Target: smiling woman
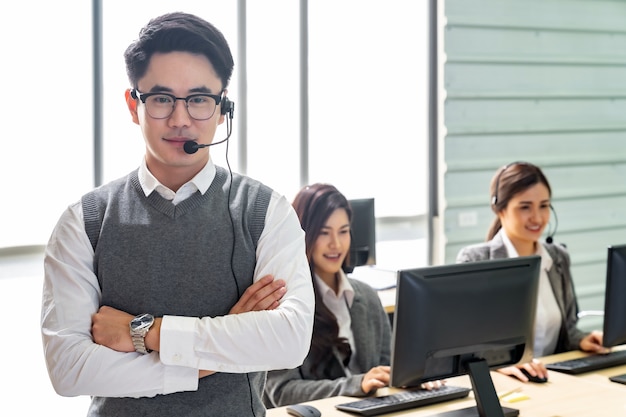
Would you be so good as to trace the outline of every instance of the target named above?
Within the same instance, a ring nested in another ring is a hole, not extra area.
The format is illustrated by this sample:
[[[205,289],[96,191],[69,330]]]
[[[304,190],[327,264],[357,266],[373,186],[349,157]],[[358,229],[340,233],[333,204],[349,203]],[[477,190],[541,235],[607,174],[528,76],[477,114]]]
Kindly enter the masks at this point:
[[[593,352],[602,351],[602,334],[598,332],[584,332],[578,329],[578,304],[571,273],[569,253],[564,246],[551,241],[541,242],[540,238],[549,221],[551,205],[551,187],[542,170],[537,166],[529,162],[517,161],[504,166],[497,170],[492,179],[490,188],[491,200],[491,208],[495,216],[487,236],[487,242],[472,245],[462,248],[457,257],[457,262],[467,262],[535,255],[541,256],[541,267],[535,325],[534,354],[539,357],[576,349]],[[529,363],[500,369],[503,373],[515,376],[525,382],[529,379],[522,371],[527,370],[533,377],[537,376],[543,378],[547,376],[547,370],[541,362],[535,360]]]
[[[376,292],[368,284],[346,276],[342,268],[349,263],[352,208],[343,194],[330,184],[318,183],[303,187],[292,202],[306,236],[306,252],[313,279],[313,286],[315,293],[315,318],[311,348],[303,364],[295,369],[268,372],[264,401],[268,408],[309,401],[334,395],[366,396],[387,385],[389,378],[391,328],[389,319]]]

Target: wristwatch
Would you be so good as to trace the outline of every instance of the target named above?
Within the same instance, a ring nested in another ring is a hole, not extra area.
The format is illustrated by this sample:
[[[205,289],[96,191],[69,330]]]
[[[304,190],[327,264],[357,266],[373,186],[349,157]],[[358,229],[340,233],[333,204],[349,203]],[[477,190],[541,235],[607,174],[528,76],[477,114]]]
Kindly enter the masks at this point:
[[[130,321],[130,333],[134,347],[136,352],[143,354],[151,352],[151,350],[146,349],[145,342],[145,337],[154,322],[154,316],[147,313],[138,315]]]

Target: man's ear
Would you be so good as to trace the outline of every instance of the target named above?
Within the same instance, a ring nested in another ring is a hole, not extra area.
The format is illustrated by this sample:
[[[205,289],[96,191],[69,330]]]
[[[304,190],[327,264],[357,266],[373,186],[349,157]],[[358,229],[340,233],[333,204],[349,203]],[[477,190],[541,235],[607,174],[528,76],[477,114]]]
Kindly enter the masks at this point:
[[[137,102],[138,98],[133,98],[130,88],[125,91],[125,97],[127,105],[132,117],[132,119],[134,123],[139,124],[139,120],[137,112]]]

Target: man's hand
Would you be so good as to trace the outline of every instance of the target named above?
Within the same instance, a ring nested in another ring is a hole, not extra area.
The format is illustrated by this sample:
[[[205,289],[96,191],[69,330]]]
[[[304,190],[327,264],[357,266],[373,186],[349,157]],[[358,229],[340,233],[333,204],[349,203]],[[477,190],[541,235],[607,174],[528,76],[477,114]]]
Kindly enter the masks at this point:
[[[282,298],[286,291],[284,280],[274,280],[273,275],[266,275],[246,289],[242,296],[229,312],[229,314],[237,314],[252,311],[272,310],[278,307],[280,299]],[[199,370],[199,379],[215,374],[215,371],[207,370]]]
[[[92,336],[95,343],[102,345],[121,352],[133,352],[135,351],[130,334],[130,330],[129,323],[135,316],[108,306],[102,306],[92,317]]]
[[[92,335],[94,342],[121,352],[135,352],[130,333],[129,323],[135,317],[130,314],[108,306],[102,306],[92,317]],[[246,289],[239,301],[231,309],[229,314],[237,314],[250,311],[272,310],[278,307],[280,299],[284,296],[286,289],[284,280],[274,280],[274,276],[266,275]],[[146,346],[153,351],[160,351],[160,330],[161,318],[155,318],[155,322],[146,336]],[[199,370],[200,379],[216,372],[208,370]]]
[[[284,280],[280,279],[276,279],[271,275],[266,275],[246,289],[242,296],[229,312],[229,314],[237,314],[252,311],[272,310],[278,307],[280,300],[286,292],[286,284]]]

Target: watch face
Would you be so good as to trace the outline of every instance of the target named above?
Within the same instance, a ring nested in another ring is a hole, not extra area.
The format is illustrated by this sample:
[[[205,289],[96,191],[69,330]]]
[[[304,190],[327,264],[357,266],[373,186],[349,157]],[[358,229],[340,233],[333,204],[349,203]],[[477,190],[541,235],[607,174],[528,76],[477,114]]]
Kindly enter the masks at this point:
[[[141,315],[136,317],[131,321],[130,326],[132,330],[139,330],[145,328],[149,328],[152,324],[154,320],[153,316],[149,314],[143,314]]]

